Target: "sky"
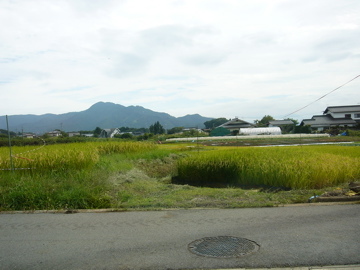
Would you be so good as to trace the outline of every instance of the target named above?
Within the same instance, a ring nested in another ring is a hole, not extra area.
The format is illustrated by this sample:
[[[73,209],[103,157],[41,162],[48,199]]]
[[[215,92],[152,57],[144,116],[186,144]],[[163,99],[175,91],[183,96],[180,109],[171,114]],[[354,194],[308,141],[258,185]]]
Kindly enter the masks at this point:
[[[125,106],[141,106],[154,111],[167,113],[176,117],[193,114],[217,118],[238,118],[251,122],[268,114],[279,120],[289,117],[300,121],[322,113],[329,106],[352,105],[360,104],[360,78],[354,80],[333,92],[333,90],[360,75],[360,1],[354,0],[129,0],[0,0],[0,115],[62,113],[82,111],[100,101],[111,102]]]

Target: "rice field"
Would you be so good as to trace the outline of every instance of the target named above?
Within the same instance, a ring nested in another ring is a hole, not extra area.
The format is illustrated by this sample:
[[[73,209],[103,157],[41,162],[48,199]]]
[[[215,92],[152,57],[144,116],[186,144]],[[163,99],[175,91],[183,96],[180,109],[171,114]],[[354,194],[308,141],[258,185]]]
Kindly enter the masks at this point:
[[[81,209],[110,208],[115,198],[109,194],[113,188],[109,179],[114,171],[120,171],[133,166],[123,161],[127,154],[145,153],[154,151],[157,146],[153,144],[140,142],[122,142],[110,141],[108,142],[95,142],[48,145],[44,147],[13,147],[12,152],[15,171],[11,171],[9,148],[0,148],[0,211],[13,210],[58,209]],[[116,158],[121,154],[121,159]],[[107,159],[111,157],[111,162]]]
[[[125,142],[111,140],[107,141],[47,145],[40,148],[36,146],[13,147],[12,152],[15,171],[11,172],[11,167],[8,147],[0,147],[0,211],[12,210],[60,209],[118,208],[147,209],[173,207],[234,207],[267,206],[283,203],[305,202],[311,196],[325,187],[335,187],[344,183],[360,179],[360,147],[335,145],[290,147],[207,147],[197,148],[192,144],[165,144],[161,145],[145,142]],[[262,186],[287,187],[293,189],[287,193],[280,192],[275,194],[259,191],[262,189],[242,189],[238,186]]]
[[[48,171],[60,170],[65,171],[75,169],[84,169],[89,168],[97,163],[101,155],[107,155],[123,153],[146,152],[156,148],[155,144],[139,142],[122,142],[109,141],[105,142],[97,142],[77,143],[50,145],[43,147],[28,146],[24,147],[12,147],[12,159],[15,170],[25,170]],[[0,170],[10,170],[11,168],[9,149],[8,147],[2,147],[0,150]]]
[[[178,172],[177,181],[181,183],[200,186],[244,186],[261,185],[299,189],[322,188],[360,179],[360,147],[352,146],[343,146],[328,145],[324,146],[280,147],[263,148],[259,147],[217,149],[216,151],[200,152],[178,161]]]

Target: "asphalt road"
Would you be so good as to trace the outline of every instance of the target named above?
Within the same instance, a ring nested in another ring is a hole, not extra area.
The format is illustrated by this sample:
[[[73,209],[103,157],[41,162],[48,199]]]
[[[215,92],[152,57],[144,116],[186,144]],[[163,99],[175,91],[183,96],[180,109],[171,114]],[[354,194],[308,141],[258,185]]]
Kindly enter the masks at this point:
[[[312,204],[308,206],[297,206],[269,208],[211,210],[187,210],[136,212],[59,214],[0,214],[0,269],[164,269],[185,269],[244,268],[337,265],[360,264],[360,205],[342,205],[320,206]],[[255,242],[260,246],[259,250],[249,255],[233,258],[211,258],[197,255],[189,251],[188,246],[193,241],[207,237],[217,237],[220,236],[231,236],[245,238]]]

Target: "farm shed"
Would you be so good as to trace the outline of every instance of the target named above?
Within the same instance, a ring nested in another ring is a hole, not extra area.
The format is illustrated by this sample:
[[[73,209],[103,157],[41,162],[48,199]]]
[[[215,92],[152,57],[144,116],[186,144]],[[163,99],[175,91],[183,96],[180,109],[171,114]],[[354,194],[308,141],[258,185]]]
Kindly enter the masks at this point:
[[[259,128],[240,128],[239,133],[239,135],[281,135],[281,129],[278,127],[261,127]]]

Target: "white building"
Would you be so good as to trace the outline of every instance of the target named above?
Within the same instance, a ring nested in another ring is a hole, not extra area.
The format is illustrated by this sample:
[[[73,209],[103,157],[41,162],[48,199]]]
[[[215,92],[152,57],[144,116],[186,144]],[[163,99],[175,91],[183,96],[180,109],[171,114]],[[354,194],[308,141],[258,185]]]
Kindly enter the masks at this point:
[[[239,133],[239,135],[282,135],[280,127],[260,127],[258,128],[240,128]]]

